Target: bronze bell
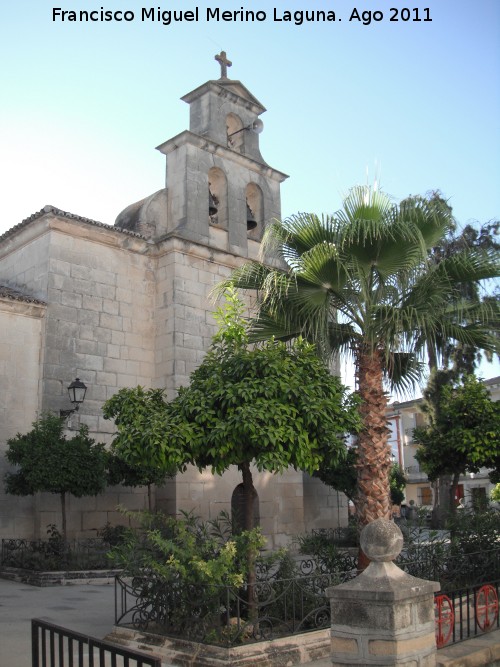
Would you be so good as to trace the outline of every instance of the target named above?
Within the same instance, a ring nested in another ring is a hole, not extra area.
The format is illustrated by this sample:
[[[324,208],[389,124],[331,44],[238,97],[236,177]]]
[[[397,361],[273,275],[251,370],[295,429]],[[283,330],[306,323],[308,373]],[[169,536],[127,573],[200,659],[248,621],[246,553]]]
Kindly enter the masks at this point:
[[[255,219],[252,211],[247,202],[247,231],[251,231],[257,227],[257,222]]]
[[[209,189],[209,216],[213,216],[217,214],[218,210],[216,205],[218,202]]]

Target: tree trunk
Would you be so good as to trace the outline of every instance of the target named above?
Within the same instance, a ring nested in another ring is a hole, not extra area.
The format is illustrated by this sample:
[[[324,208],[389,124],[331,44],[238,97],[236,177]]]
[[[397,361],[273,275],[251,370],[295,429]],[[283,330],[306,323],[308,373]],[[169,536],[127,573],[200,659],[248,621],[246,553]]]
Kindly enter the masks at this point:
[[[363,426],[358,436],[358,459],[357,468],[358,490],[356,501],[356,508],[360,528],[379,518],[391,520],[391,506],[389,478],[391,466],[389,439],[386,414],[387,398],[383,388],[383,366],[382,351],[360,348],[357,354],[357,371],[358,393],[361,399],[360,412]],[[358,569],[364,569],[369,561],[360,549]]]
[[[244,492],[244,531],[251,531],[254,527],[254,502],[255,490],[249,462],[243,462],[240,467],[242,473]],[[254,596],[255,583],[256,581],[255,566],[256,554],[253,549],[248,548],[247,557],[247,566],[248,570],[247,581],[247,593],[248,615],[249,620],[256,618],[256,604]]]
[[[460,473],[454,473],[450,487],[450,494],[449,498],[450,504],[450,508],[449,517],[454,519],[456,515],[457,507],[458,488],[460,476]]]
[[[431,526],[434,529],[442,529],[445,527],[447,519],[452,512],[452,504],[453,506],[452,494],[453,490],[452,475],[443,475],[433,484],[434,494],[434,499],[432,515]]]
[[[62,520],[62,534],[65,545],[67,542],[67,533],[66,510],[66,495],[63,491],[60,495],[61,500]]]

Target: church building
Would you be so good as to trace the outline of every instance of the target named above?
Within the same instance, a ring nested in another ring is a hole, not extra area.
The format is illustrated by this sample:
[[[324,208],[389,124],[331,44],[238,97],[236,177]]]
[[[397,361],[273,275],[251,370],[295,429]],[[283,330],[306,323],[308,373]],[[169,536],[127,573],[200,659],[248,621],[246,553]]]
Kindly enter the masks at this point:
[[[31,430],[31,423],[43,412],[69,409],[68,387],[76,377],[87,386],[85,401],[67,422],[70,433],[85,423],[96,442],[111,442],[115,425],[102,417],[102,404],[122,387],[164,388],[171,398],[202,360],[215,331],[210,290],[236,267],[257,256],[266,222],[280,217],[280,185],[288,176],[268,165],[260,154],[259,139],[265,108],[240,81],[228,78],[226,53],[215,56],[221,68],[221,78],[208,81],[183,97],[190,110],[189,129],[157,146],[167,161],[165,187],[122,211],[111,226],[48,205],[0,236],[0,538],[45,538],[47,525],[61,522],[58,495],[41,493],[27,497],[5,495],[2,479],[9,468],[4,455],[8,438]],[[290,470],[280,475],[254,472],[257,497],[256,515],[271,548],[282,546],[293,535],[313,528],[332,527],[347,521],[346,498],[301,471]],[[242,477],[235,467],[220,477],[192,468],[155,490],[156,507],[170,514],[191,510],[207,519],[234,507]],[[93,536],[108,523],[114,525],[126,522],[116,508],[145,509],[148,501],[144,488],[111,487],[98,497],[68,498],[68,537]]]

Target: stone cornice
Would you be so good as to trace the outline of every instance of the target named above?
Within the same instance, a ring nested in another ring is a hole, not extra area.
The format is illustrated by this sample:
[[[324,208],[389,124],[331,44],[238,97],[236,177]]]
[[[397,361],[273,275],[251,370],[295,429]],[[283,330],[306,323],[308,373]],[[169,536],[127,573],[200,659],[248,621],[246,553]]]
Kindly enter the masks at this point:
[[[120,233],[141,238],[145,238],[137,233],[113,227],[104,223],[97,221],[59,209],[51,205],[46,205],[39,211],[34,213],[16,225],[0,235],[0,244],[6,239],[14,235],[21,230],[31,225],[33,222],[50,214],[58,217],[81,222],[105,229],[117,229]]]
[[[0,284],[0,311],[6,312],[19,315],[42,318],[45,314],[46,308],[46,303],[18,290]]]
[[[218,80],[210,80],[184,96],[180,99],[189,104],[202,95],[209,91],[213,92],[220,97],[226,97],[234,103],[249,109],[258,115],[266,111],[265,107],[256,98],[239,80],[224,79]]]
[[[15,233],[4,235],[0,241],[0,259],[33,241],[53,231],[68,235],[73,237],[143,255],[155,260],[167,254],[178,252],[184,254],[231,268],[238,267],[251,258],[242,258],[239,254],[203,243],[185,239],[174,231],[163,237],[154,241],[146,238],[136,233],[124,231],[119,228],[97,223],[71,214],[61,215],[59,210],[52,208],[47,212],[43,211],[27,220],[27,224],[17,226]],[[32,304],[38,301],[24,295]],[[1,287],[0,288],[0,298],[2,298]]]
[[[231,161],[273,180],[282,182],[288,178],[288,175],[275,169],[264,163],[259,162],[247,156],[230,149],[222,145],[207,137],[198,135],[186,130],[156,147],[162,153],[166,155],[182,146],[191,145],[208,152],[221,157],[226,160]]]
[[[0,258],[9,254],[14,250],[40,237],[53,230],[68,234],[75,237],[87,239],[91,241],[122,248],[142,254],[148,254],[151,244],[140,234],[102,223],[74,214],[63,211],[52,206],[47,206],[40,211],[34,214],[0,236]]]
[[[180,253],[194,257],[208,262],[225,266],[231,268],[237,268],[246,260],[239,255],[230,251],[216,248],[200,243],[191,240],[187,240],[177,235],[173,232],[159,240],[155,245],[154,256],[158,258],[171,253]]]

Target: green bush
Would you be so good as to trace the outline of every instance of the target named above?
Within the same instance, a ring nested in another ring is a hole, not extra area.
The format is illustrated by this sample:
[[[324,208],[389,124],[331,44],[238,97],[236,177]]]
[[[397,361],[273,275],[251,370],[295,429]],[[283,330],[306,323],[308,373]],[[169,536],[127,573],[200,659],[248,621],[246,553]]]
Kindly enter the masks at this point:
[[[128,530],[120,544],[114,547],[110,555],[112,562],[124,570],[124,576],[132,577],[132,588],[137,599],[134,623],[139,626],[157,626],[160,631],[174,631],[192,639],[201,639],[209,633],[222,631],[223,623],[232,615],[231,606],[238,594],[238,590],[244,586],[247,576],[248,550],[258,552],[265,544],[259,528],[233,535],[231,521],[227,513],[220,513],[216,519],[205,522],[191,513],[183,513],[182,518],[173,518],[160,513],[126,513],[138,523],[139,528]]]
[[[326,531],[322,531],[315,533],[302,535],[297,537],[296,540],[301,554],[310,557],[313,561],[310,566],[310,570],[317,569],[321,572],[332,575],[332,585],[339,583],[344,580],[344,574],[356,568],[357,564],[356,558],[348,553],[345,549],[340,548],[333,536]]]

